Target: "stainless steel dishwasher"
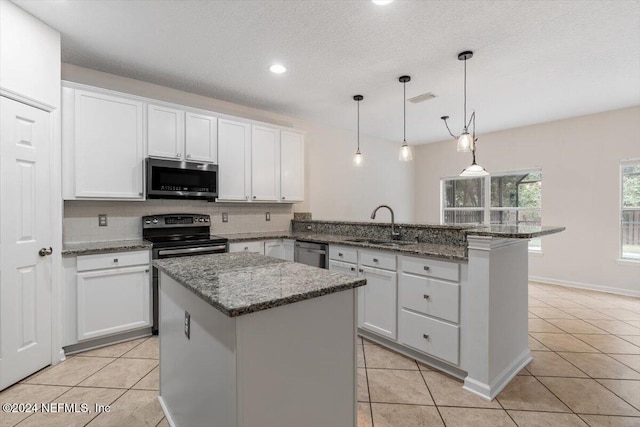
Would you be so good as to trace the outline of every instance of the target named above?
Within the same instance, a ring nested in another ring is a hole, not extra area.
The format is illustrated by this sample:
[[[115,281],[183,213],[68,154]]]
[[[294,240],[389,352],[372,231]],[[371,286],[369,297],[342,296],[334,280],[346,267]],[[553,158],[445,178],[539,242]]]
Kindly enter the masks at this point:
[[[295,244],[294,261],[300,263],[320,268],[328,269],[328,245],[324,244],[297,240]]]

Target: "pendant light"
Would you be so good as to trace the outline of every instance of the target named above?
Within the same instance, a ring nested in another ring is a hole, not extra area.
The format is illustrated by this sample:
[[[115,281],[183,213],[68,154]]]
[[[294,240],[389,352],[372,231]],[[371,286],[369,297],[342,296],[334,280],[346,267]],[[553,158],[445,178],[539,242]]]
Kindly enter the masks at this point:
[[[458,136],[454,135],[451,131],[448,125],[447,120],[449,116],[441,116],[449,133],[455,139],[457,139],[457,152],[472,152],[472,164],[461,172],[460,176],[485,176],[490,174],[484,168],[476,163],[476,145],[477,139],[475,135],[475,111],[473,111],[467,122],[467,89],[466,66],[466,61],[474,56],[472,51],[465,51],[458,54],[458,59],[464,62],[464,98],[463,111],[464,115],[463,128],[463,132]],[[469,128],[472,129],[470,134]]]
[[[353,159],[353,167],[363,167],[363,157],[359,145],[359,138],[360,134],[359,127],[360,122],[359,115],[360,103],[363,99],[363,95],[356,95],[352,97],[357,103],[357,149]]]
[[[412,151],[406,140],[406,83],[410,81],[412,77],[404,75],[406,76],[400,76],[399,80],[403,85],[403,142],[401,146],[399,156],[399,160],[407,162],[413,159],[412,155]]]

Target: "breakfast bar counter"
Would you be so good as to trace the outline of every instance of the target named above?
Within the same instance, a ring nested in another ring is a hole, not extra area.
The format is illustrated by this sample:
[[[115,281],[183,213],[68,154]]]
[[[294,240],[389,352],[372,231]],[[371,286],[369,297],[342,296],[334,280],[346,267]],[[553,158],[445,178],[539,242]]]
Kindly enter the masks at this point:
[[[168,420],[177,427],[200,425],[282,427],[304,426],[356,426],[356,329],[357,325],[356,288],[367,284],[364,279],[251,253],[228,253],[158,260],[153,261],[160,274],[160,401]]]

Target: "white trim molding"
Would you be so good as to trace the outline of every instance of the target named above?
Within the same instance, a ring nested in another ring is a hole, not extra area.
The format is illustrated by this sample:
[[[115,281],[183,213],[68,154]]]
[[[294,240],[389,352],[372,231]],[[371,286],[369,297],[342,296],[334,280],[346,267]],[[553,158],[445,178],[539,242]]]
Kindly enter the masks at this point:
[[[636,290],[631,290],[623,288],[617,288],[593,284],[563,280],[544,277],[536,276],[529,276],[529,281],[562,286],[571,288],[582,289],[627,296],[640,297],[640,289]]]

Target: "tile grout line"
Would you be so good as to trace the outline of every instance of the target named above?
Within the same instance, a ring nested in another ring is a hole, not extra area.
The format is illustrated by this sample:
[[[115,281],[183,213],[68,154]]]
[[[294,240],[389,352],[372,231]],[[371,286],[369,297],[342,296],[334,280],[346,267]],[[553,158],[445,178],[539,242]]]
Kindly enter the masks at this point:
[[[433,402],[437,412],[444,426],[446,426],[446,423],[441,413],[438,405],[431,391],[425,378],[424,373],[420,368],[419,364],[415,359],[414,362],[418,367],[418,369],[429,394]]]
[[[364,366],[365,364],[365,377],[367,384],[368,401],[370,413],[371,421],[371,427],[374,427],[373,412],[373,408],[371,398],[371,394],[369,385],[368,374],[368,370],[366,360],[366,353],[364,349],[364,340],[361,336],[360,339],[362,339],[362,343],[363,349],[362,347]]]

